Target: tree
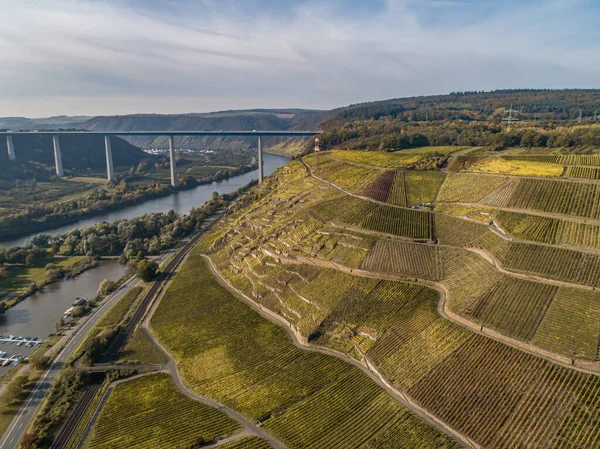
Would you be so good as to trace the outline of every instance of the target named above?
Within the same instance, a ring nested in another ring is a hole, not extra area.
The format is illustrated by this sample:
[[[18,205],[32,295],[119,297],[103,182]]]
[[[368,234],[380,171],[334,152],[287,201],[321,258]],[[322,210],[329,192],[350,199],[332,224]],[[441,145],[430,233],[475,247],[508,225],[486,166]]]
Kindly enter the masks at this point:
[[[26,376],[19,376],[13,380],[7,387],[5,398],[6,403],[10,404],[15,401],[22,399],[24,395],[24,391],[26,387],[29,383],[29,378]]]
[[[55,325],[56,329],[57,332],[61,330],[64,326],[65,325],[65,321],[63,317],[60,317],[58,321],[57,321]]]
[[[106,279],[100,283],[100,285],[98,291],[98,295],[104,295],[110,293],[115,290],[116,286],[116,282]]]
[[[146,282],[152,281],[156,277],[159,268],[157,263],[153,260],[147,261],[149,260],[141,260],[138,264],[136,271],[137,276]]]
[[[32,267],[34,264],[36,260],[36,258],[34,254],[28,254],[25,259],[25,263],[27,267]]]
[[[45,356],[41,354],[37,354],[32,356],[29,360],[32,366],[37,370],[42,370],[46,368],[47,367],[50,360],[49,357]]]

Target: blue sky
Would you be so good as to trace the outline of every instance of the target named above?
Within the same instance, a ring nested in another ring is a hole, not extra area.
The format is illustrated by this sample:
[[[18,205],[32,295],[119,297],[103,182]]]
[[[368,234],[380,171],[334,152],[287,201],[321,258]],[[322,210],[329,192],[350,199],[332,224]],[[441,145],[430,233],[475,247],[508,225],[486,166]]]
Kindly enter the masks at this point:
[[[100,114],[201,112],[234,108],[285,107],[330,108],[358,102],[405,96],[444,93],[459,90],[487,90],[499,88],[529,88],[600,87],[600,2],[591,0],[373,0],[369,1],[277,0],[0,0],[0,116],[96,115]]]

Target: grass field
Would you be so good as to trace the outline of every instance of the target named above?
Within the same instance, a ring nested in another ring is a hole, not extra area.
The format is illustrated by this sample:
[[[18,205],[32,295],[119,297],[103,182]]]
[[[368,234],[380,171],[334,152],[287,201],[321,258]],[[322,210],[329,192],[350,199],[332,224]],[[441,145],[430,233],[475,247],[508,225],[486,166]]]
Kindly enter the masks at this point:
[[[303,351],[295,347],[283,329],[265,319],[236,299],[213,278],[202,259],[189,258],[167,292],[151,321],[152,327],[175,357],[182,376],[195,391],[216,398],[252,419],[261,421],[263,427],[290,448],[353,447],[358,440],[365,444],[376,444],[380,447],[414,447],[412,440],[424,447],[458,447],[454,443],[406,411],[359,370],[333,357]]]
[[[13,291],[17,291],[28,286],[31,282],[41,283],[46,279],[45,266],[50,263],[54,264],[64,269],[68,268],[80,260],[84,259],[86,256],[74,256],[72,257],[59,257],[48,260],[38,262],[32,267],[7,267],[9,274],[8,278],[0,280],[0,289],[8,292]]]
[[[158,447],[165,448],[174,448],[190,447],[194,444],[204,444],[240,431],[242,428],[241,424],[219,410],[189,398],[179,391],[169,375],[161,373],[144,376],[118,384],[111,393],[99,416],[89,440],[88,449],[106,448],[119,449]]]
[[[125,319],[128,312],[135,301],[143,290],[139,285],[132,288],[114,305],[110,309],[97,323],[97,327],[104,327],[115,326],[121,323]]]

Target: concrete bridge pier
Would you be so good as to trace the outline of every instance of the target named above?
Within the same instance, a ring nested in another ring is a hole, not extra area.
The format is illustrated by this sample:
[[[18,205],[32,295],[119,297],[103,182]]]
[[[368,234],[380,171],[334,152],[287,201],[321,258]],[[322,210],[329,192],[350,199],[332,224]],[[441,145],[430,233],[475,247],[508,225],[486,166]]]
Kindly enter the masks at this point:
[[[112,151],[110,139],[110,136],[106,135],[104,138],[105,142],[106,161],[107,173],[107,177],[108,181],[112,181],[114,178],[114,168],[113,164]]]
[[[8,136],[6,137],[7,143],[8,154],[9,160],[15,160],[16,158],[12,136]]]
[[[177,186],[176,163],[175,159],[174,142],[174,136],[170,135],[169,138],[170,165],[171,183],[172,187],[176,187]]]
[[[259,179],[259,183],[262,183],[264,178],[263,162],[262,141],[262,136],[258,136],[258,161]]]
[[[58,135],[53,135],[52,138],[53,142],[54,152],[55,163],[56,173],[58,177],[62,177],[64,174],[61,153],[59,139]]]

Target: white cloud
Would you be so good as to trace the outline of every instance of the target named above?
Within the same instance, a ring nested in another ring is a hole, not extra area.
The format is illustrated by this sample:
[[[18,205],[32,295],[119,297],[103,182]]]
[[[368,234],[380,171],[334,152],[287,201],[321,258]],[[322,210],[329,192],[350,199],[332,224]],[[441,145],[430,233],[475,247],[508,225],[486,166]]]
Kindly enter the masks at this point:
[[[470,1],[431,1],[425,10],[412,0],[387,0],[386,8],[345,15],[342,4],[316,0],[298,4],[281,13],[269,9],[250,12],[248,7],[235,8],[237,2],[148,2],[145,9],[129,2],[0,0],[0,115],[109,114],[139,112],[174,112],[256,107],[330,107],[368,100],[450,91],[515,87],[595,87],[600,79],[599,42],[585,37],[585,28],[598,18],[593,9],[586,13],[586,0],[553,0],[515,3],[509,8],[474,10],[469,20],[459,20]]]

